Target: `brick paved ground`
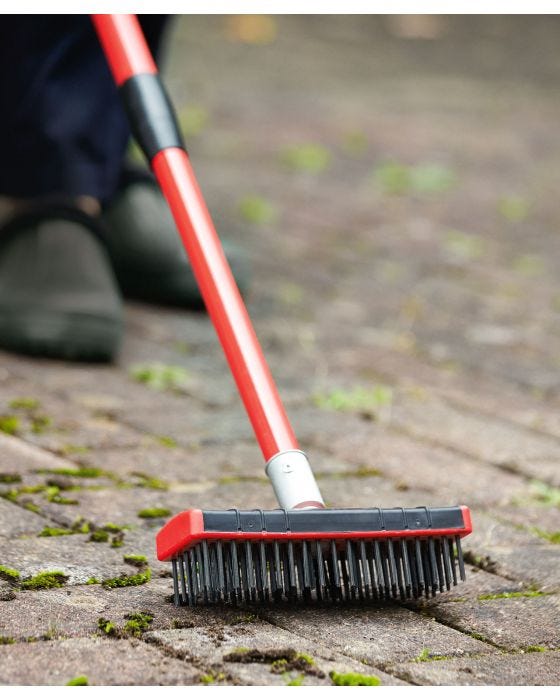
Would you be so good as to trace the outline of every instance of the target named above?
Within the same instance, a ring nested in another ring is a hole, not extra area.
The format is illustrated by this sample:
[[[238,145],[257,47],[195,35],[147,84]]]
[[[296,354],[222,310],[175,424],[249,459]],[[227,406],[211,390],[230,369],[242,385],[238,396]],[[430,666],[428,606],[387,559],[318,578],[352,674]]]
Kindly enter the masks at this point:
[[[0,580],[0,683],[62,684],[84,674],[91,684],[288,684],[330,684],[330,671],[376,675],[383,684],[558,684],[560,680],[560,294],[557,275],[560,256],[560,101],[559,21],[554,18],[463,18],[417,23],[370,18],[278,18],[274,26],[200,17],[179,21],[166,73],[189,132],[193,162],[221,230],[245,246],[255,269],[249,307],[303,446],[309,452],[328,503],[344,506],[443,505],[465,502],[473,509],[475,532],[465,542],[469,564],[467,583],[429,603],[324,609],[178,610],[171,606],[169,570],[154,558],[154,534],[165,519],[144,520],[137,515],[143,508],[162,507],[173,513],[189,507],[275,507],[272,491],[262,477],[262,462],[211,328],[204,315],[129,304],[125,345],[116,366],[68,365],[1,354],[0,414],[4,416],[0,438],[0,565],[19,571],[18,581]],[[134,380],[130,367],[157,362],[182,367],[174,388],[158,390]],[[147,556],[152,579],[142,585],[108,590],[100,581],[141,571],[123,561],[129,553]],[[68,577],[59,588],[28,590],[20,582],[43,571],[55,570]],[[304,672],[271,665],[290,650],[311,655],[315,663]],[[227,656],[238,647],[260,651],[238,660]],[[150,613],[144,624],[129,625],[131,613]],[[75,533],[45,538],[45,528],[62,528]]]

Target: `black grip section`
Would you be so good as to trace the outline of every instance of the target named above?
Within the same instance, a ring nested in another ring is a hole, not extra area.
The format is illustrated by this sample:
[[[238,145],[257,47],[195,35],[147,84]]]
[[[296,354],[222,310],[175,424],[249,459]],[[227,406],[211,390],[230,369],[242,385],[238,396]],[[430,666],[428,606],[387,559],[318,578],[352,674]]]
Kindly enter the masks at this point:
[[[448,507],[434,508],[418,507],[416,508],[326,509],[304,510],[247,510],[241,511],[236,509],[217,511],[203,511],[204,527],[206,532],[262,532],[279,533],[283,532],[302,533],[314,533],[327,532],[331,533],[370,532],[446,529],[463,529],[465,525],[461,507]]]
[[[120,86],[119,90],[130,124],[132,132],[142,150],[150,162],[157,153],[164,149],[172,147],[185,148],[174,110],[163,84],[157,74],[146,74],[134,75]]]

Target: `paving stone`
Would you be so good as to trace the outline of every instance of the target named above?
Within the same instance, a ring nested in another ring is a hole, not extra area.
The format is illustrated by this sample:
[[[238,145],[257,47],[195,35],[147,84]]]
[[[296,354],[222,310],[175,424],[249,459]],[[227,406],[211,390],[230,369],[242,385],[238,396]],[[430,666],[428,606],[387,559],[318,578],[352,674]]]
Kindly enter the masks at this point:
[[[200,675],[198,671],[184,662],[165,656],[156,649],[135,640],[121,640],[111,641],[95,638],[87,638],[7,645],[0,646],[0,683],[7,685],[65,685],[75,677],[86,676],[89,685],[192,685]]]
[[[302,678],[302,685],[332,685],[329,676],[330,670],[342,673],[359,673],[365,675],[376,675],[384,685],[399,685],[403,682],[378,669],[355,660],[330,649],[262,621],[257,621],[248,624],[209,629],[194,628],[190,629],[178,629],[147,633],[146,639],[155,643],[164,649],[200,665],[206,664],[211,668],[219,668],[229,673],[245,685],[286,685],[291,680]],[[286,649],[308,655],[313,661],[310,672],[291,670],[280,673],[273,673],[273,660],[286,658]],[[272,658],[266,662],[228,661],[228,655],[236,653],[242,655],[252,651],[257,651]]]
[[[51,537],[31,537],[19,539],[0,539],[3,564],[20,572],[22,578],[27,578],[46,571],[61,571],[68,576],[68,584],[85,584],[91,577],[102,580],[122,575],[134,575],[138,570],[124,563],[121,548],[111,548],[109,544],[91,542],[88,535],[67,535]]]
[[[472,559],[487,570],[497,573],[526,588],[534,586],[545,592],[559,591],[560,573],[560,548],[556,544],[551,544],[523,529],[519,529],[498,521],[484,513],[477,512],[473,521],[473,532],[465,541],[465,556]]]
[[[461,659],[403,664],[396,666],[394,670],[400,677],[419,685],[516,686],[556,686],[560,680],[560,652],[551,652],[497,655],[491,657],[479,656]]]
[[[466,632],[480,634],[487,640],[509,650],[521,650],[534,646],[556,649],[560,646],[560,596],[544,595],[536,597],[499,598],[487,600],[447,603],[438,606],[437,613],[438,620],[460,628]]]
[[[343,609],[296,611],[274,611],[267,614],[267,618],[277,625],[309,639],[324,644],[345,654],[383,668],[387,670],[392,662],[407,661],[418,656],[427,645],[439,654],[459,656],[469,653],[493,653],[493,647],[438,623],[431,619],[397,606],[380,606],[376,608],[363,610]]]
[[[23,535],[30,535],[35,534],[44,528],[54,526],[53,522],[41,516],[22,507],[0,498],[0,537],[15,537]]]

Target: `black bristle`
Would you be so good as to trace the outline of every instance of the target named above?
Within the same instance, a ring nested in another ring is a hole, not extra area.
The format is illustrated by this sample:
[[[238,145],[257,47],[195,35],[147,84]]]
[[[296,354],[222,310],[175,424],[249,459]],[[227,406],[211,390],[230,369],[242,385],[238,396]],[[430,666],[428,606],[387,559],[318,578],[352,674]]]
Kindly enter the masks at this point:
[[[406,600],[432,596],[456,584],[466,576],[459,537],[404,538],[340,540],[275,540],[268,542],[257,539],[240,542],[208,539],[185,552],[172,561],[173,597],[176,605],[193,605],[224,601],[233,603],[277,601],[323,601],[334,602],[342,600]]]

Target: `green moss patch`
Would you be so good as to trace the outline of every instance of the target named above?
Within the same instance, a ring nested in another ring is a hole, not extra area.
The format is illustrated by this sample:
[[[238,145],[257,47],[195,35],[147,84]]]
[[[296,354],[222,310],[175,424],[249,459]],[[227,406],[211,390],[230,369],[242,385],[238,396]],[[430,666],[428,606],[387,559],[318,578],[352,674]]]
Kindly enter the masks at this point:
[[[318,669],[312,657],[306,654],[298,652],[294,649],[290,648],[284,649],[262,651],[258,649],[237,649],[223,657],[224,661],[240,663],[261,663],[270,664],[270,672],[279,675],[292,671],[296,671],[321,678],[326,675]]]
[[[40,408],[40,403],[37,399],[30,397],[17,397],[8,402],[11,409],[17,410],[30,411],[34,411]]]
[[[543,539],[544,539],[553,544],[560,544],[560,531],[553,532],[544,530],[540,528],[535,527],[531,527],[530,530],[532,533]]]
[[[324,394],[317,394],[312,398],[316,406],[323,409],[346,412],[355,412],[369,419],[375,419],[391,407],[393,399],[393,391],[390,387],[382,385],[377,385],[370,387],[356,387],[351,390],[337,390]]]
[[[355,673],[339,673],[335,671],[330,671],[329,676],[334,686],[381,686],[381,681],[376,675],[366,675]]]
[[[81,466],[79,467],[65,467],[49,469],[44,469],[38,470],[38,473],[43,474],[51,474],[71,477],[80,478],[98,478],[104,476],[109,476],[109,474],[100,468]]]
[[[280,153],[280,159],[283,164],[294,171],[317,174],[326,170],[329,166],[331,162],[331,154],[325,146],[313,143],[307,143],[284,148]]]
[[[14,583],[18,581],[20,577],[20,572],[14,569],[7,567],[3,565],[0,565],[0,579],[3,579],[9,582]]]
[[[446,192],[456,184],[456,179],[452,170],[444,165],[427,163],[412,166],[390,160],[383,163],[376,167],[372,174],[373,181],[385,194],[396,195],[433,195]]]
[[[104,634],[108,636],[116,636],[118,632],[117,626],[111,621],[102,617],[98,619],[97,624],[98,629]]]
[[[132,476],[136,477],[138,481],[137,485],[142,488],[146,488],[156,490],[168,490],[169,486],[168,483],[156,477],[151,476],[142,472],[132,472]]]
[[[153,507],[151,508],[145,508],[138,512],[138,517],[145,519],[153,519],[167,517],[172,514],[169,509],[161,507]]]
[[[5,433],[9,435],[15,435],[19,432],[20,426],[20,420],[17,416],[11,415],[2,415],[0,418],[0,431]]]
[[[187,382],[190,376],[188,371],[184,367],[173,365],[168,365],[158,362],[153,363],[135,364],[129,368],[129,374],[135,380],[153,389],[162,391],[167,390],[177,390],[184,389]]]
[[[487,600],[505,599],[512,598],[539,597],[544,596],[547,594],[540,591],[533,590],[529,591],[507,592],[493,594],[484,594],[478,596],[478,600],[482,601]]]
[[[199,678],[199,682],[204,685],[211,685],[226,680],[226,676],[223,672],[211,673],[202,674]]]
[[[275,221],[277,217],[277,213],[276,209],[269,201],[262,197],[257,195],[247,195],[238,202],[237,209],[242,219],[250,223],[259,224],[269,224]]]
[[[61,571],[46,571],[40,573],[33,577],[22,581],[20,585],[22,589],[33,590],[42,589],[57,588],[61,587],[67,581],[69,577]]]
[[[11,473],[0,473],[0,484],[2,483],[7,484],[20,483],[22,479],[19,474]]]
[[[67,536],[69,535],[80,534],[75,531],[70,529],[64,528],[49,527],[45,527],[38,535],[40,537],[52,537]]]
[[[549,485],[544,482],[537,480],[532,480],[530,483],[530,489],[529,493],[531,498],[541,504],[546,506],[560,508],[560,489]]]
[[[137,554],[127,554],[123,556],[124,563],[134,566],[138,568],[142,568],[148,564],[148,560],[146,556]]]
[[[125,633],[139,638],[149,627],[154,617],[151,613],[145,612],[129,613],[125,617],[127,620],[123,629]]]
[[[505,196],[499,199],[497,207],[499,214],[508,221],[515,223],[523,221],[528,217],[530,206],[529,201],[524,197],[516,195],[511,195],[509,196]]]
[[[85,676],[78,676],[68,681],[65,685],[68,686],[87,686],[89,685],[88,678]]]
[[[134,575],[117,577],[103,580],[102,584],[104,587],[109,589],[116,588],[142,585],[148,582],[151,578],[151,569],[147,569]]]
[[[413,661],[418,663],[423,662],[427,662],[445,660],[452,658],[451,656],[437,654],[433,652],[428,648],[424,648],[421,652]]]
[[[10,645],[15,643],[15,639],[12,637],[4,636],[0,636],[0,645]]]

